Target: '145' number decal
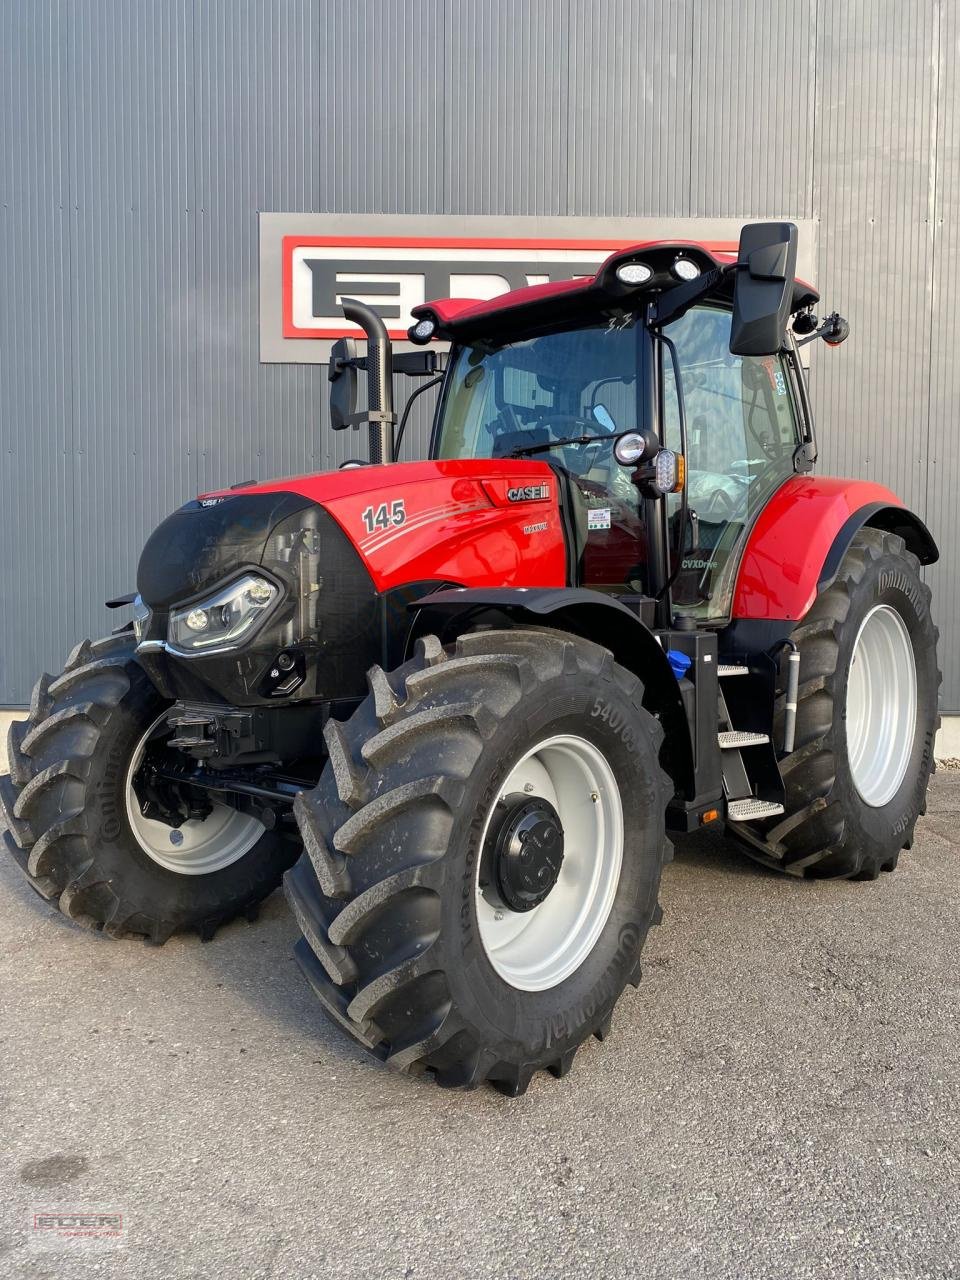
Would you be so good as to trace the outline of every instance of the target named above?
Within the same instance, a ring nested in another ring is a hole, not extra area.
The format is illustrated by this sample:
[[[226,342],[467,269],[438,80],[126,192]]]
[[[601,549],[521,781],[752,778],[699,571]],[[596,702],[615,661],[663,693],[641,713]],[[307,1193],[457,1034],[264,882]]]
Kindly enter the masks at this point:
[[[399,526],[405,523],[406,517],[404,501],[400,499],[389,504],[384,503],[375,508],[371,506],[364,510],[361,517],[367,533],[372,533],[378,530],[386,530],[393,526]]]

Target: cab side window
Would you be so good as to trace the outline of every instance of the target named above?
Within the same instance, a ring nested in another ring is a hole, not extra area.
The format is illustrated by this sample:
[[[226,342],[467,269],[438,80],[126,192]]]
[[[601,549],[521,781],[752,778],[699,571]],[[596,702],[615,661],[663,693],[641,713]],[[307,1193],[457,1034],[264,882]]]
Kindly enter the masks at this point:
[[[687,424],[687,491],[689,514],[683,536],[682,564],[673,591],[678,609],[706,618],[723,618],[729,614],[739,561],[750,527],[774,490],[793,473],[794,452],[798,443],[797,418],[786,368],[781,356],[739,357],[729,352],[731,313],[724,308],[696,307],[665,329],[676,348]],[[664,350],[665,425],[668,446],[680,449],[678,396],[673,362]],[[671,546],[679,546],[680,499],[676,494],[669,499]]]

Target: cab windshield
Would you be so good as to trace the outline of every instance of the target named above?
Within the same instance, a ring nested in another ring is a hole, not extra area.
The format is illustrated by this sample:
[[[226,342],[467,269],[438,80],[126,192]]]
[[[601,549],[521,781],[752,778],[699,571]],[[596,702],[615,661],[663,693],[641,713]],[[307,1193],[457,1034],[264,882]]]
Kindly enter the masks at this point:
[[[612,457],[613,437],[637,425],[637,330],[633,319],[620,328],[606,324],[555,332],[493,348],[486,344],[460,348],[450,374],[438,434],[436,455],[442,458],[505,457],[533,447],[582,436],[598,437],[588,443],[568,444],[546,452],[577,476],[601,468],[605,475],[621,470]]]
[[[592,588],[611,590],[642,590],[644,577],[645,541],[638,491],[631,481],[631,471],[616,462],[612,448],[618,434],[636,427],[639,417],[637,369],[641,331],[632,317],[622,322],[567,329],[495,347],[488,344],[460,348],[450,372],[437,435],[435,456],[443,458],[533,456],[558,465],[569,478],[572,517],[577,528],[577,581]]]

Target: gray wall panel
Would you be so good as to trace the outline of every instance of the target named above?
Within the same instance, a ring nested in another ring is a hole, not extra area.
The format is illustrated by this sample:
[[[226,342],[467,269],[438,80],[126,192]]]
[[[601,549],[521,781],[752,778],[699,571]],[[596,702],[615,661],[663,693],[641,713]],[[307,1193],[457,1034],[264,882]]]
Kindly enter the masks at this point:
[[[943,6],[936,71],[939,87],[936,138],[937,172],[932,230],[935,266],[930,294],[933,318],[929,359],[930,374],[927,455],[927,518],[945,553],[940,563],[927,571],[941,633],[941,664],[944,676],[944,706],[960,706],[960,598],[957,563],[960,546],[960,367],[960,327],[957,310],[957,284],[960,278],[960,64],[956,53],[960,50],[960,12],[955,4]]]
[[[321,177],[319,202],[311,205],[273,205],[277,209],[311,208],[332,212],[433,213],[444,207],[445,163],[443,152],[445,87],[444,31],[449,20],[449,5],[431,0],[351,0],[317,6],[319,29],[313,48],[314,65],[311,69],[319,92],[319,111],[305,131],[316,147]],[[303,122],[291,122],[292,128],[304,128]]]
[[[910,504],[925,509],[928,359],[931,323],[929,297],[933,252],[930,220],[935,161],[932,124],[936,116],[937,81],[932,53],[937,40],[937,14],[933,5],[892,0],[862,0],[820,9],[819,107],[816,131],[815,166],[821,223],[819,284],[827,307],[838,306],[851,321],[852,339],[837,352],[822,348],[815,357],[813,383],[821,421],[822,469],[841,475],[864,475],[889,485]]]
[[[512,0],[449,0],[444,7],[444,99],[441,116],[444,133],[443,212],[483,214],[557,214],[565,211],[565,155],[563,106],[566,92],[567,5],[564,0],[530,0],[518,5]]]
[[[192,204],[192,172],[185,159],[192,117],[187,5],[132,5],[110,0],[93,7],[69,8],[67,93],[69,103],[70,281],[71,367],[74,458],[71,471],[75,517],[68,541],[72,563],[73,623],[83,625],[90,614],[90,600],[101,602],[128,586],[137,541],[196,484],[190,392],[196,337],[188,300],[196,265],[187,211]]]
[[[36,677],[37,652],[61,654],[75,636],[73,542],[77,526],[74,397],[76,392],[70,357],[75,332],[70,275],[71,198],[68,170],[70,109],[65,87],[68,38],[64,5],[38,4],[31,8],[0,5],[0,541],[0,703],[25,701]]]
[[[195,261],[190,313],[196,334],[191,394],[198,488],[319,467],[321,446],[317,407],[325,394],[322,372],[316,368],[289,369],[259,365],[257,210],[279,208],[309,208],[323,198],[322,169],[317,140],[323,77],[317,74],[317,53],[321,43],[321,12],[317,5],[256,3],[239,8],[225,0],[195,5],[190,75],[195,86],[194,147],[195,202],[191,222]]]
[[[824,470],[880,478],[926,515],[944,550],[944,567],[929,572],[944,636],[944,707],[960,709],[960,601],[951,567],[960,551],[957,335],[951,296],[960,265],[960,99],[957,6],[924,0],[526,0],[163,0],[5,0],[0,14],[0,422],[0,703],[24,701],[39,667],[55,670],[74,639],[110,625],[100,600],[131,584],[139,545],[163,514],[205,485],[330,466],[364,450],[358,434],[328,432],[324,368],[258,363],[257,213],[262,210],[620,216],[794,216],[818,219],[819,284],[828,303],[850,315],[854,336],[840,351],[817,350],[812,365]],[[403,456],[424,452],[430,405],[413,413]]]
[[[713,216],[775,214],[800,217],[811,216],[811,175],[810,134],[816,82],[813,64],[817,4],[780,0],[695,0],[689,78],[692,121],[690,215]]]
[[[672,216],[689,211],[691,178],[691,101],[690,70],[692,0],[665,0],[657,6],[653,23],[649,6],[639,6],[632,0],[570,0],[568,11],[567,75],[569,87],[564,112],[563,156],[566,167],[566,205],[560,212],[586,216]]]

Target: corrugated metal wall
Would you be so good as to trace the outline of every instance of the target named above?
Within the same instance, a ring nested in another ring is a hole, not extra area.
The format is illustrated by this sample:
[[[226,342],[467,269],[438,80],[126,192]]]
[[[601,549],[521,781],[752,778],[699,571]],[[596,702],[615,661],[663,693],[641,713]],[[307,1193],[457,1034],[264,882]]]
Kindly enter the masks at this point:
[[[351,443],[327,432],[323,368],[258,364],[257,211],[792,217],[819,219],[820,288],[852,320],[853,338],[840,352],[816,352],[813,375],[824,470],[873,476],[891,485],[927,517],[944,550],[944,564],[931,572],[943,637],[944,707],[960,709],[960,600],[952,570],[960,547],[960,463],[952,429],[960,403],[960,370],[950,289],[960,263],[959,15],[942,0],[476,0],[3,0],[0,14],[0,704],[24,702],[39,667],[55,670],[74,639],[109,627],[101,600],[132,585],[138,548],[159,518],[205,485],[330,466]],[[422,448],[424,411],[410,444]]]

